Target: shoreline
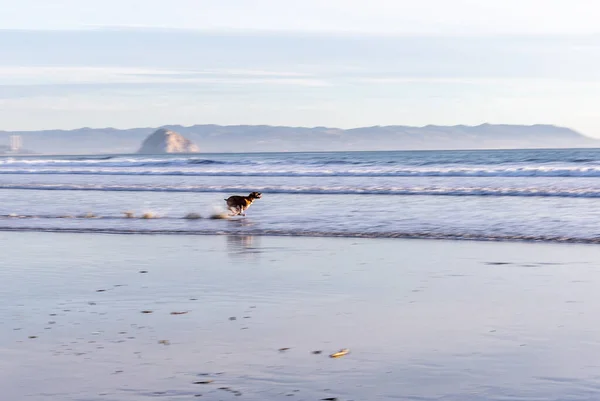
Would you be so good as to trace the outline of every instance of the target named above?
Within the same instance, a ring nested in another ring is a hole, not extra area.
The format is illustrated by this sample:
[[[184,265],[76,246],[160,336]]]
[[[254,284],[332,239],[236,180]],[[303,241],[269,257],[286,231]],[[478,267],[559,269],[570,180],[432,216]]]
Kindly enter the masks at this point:
[[[600,238],[570,238],[554,236],[543,237],[518,235],[512,236],[494,236],[466,234],[406,233],[389,232],[375,233],[313,232],[266,230],[243,231],[237,230],[174,230],[164,229],[156,230],[105,228],[53,228],[31,227],[0,227],[0,233],[36,233],[77,234],[91,234],[139,236],[215,236],[219,237],[226,236],[289,238],[325,238],[370,239],[422,240],[468,242],[499,243],[569,244],[578,245],[600,245]],[[207,218],[190,220],[215,220]],[[82,219],[103,219],[99,218],[79,218]],[[141,220],[154,220],[158,218]],[[188,220],[184,218],[180,220]]]

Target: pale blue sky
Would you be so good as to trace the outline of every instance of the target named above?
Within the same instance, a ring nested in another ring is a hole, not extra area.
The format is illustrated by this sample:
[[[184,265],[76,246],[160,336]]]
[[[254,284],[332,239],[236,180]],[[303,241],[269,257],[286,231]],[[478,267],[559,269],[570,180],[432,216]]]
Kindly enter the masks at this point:
[[[120,128],[169,124],[262,124],[347,127],[396,124],[404,125],[506,123],[523,124],[546,123],[568,126],[600,138],[600,118],[596,110],[600,95],[600,35],[595,16],[600,15],[600,2],[589,0],[488,0],[423,0],[418,2],[395,0],[307,0],[300,2],[265,0],[86,1],[72,0],[0,2],[0,130],[13,130],[115,126]]]
[[[336,31],[398,33],[591,33],[597,33],[597,17],[600,13],[600,3],[596,0],[367,0],[309,0],[297,1],[275,0],[20,0],[1,0],[0,26],[7,29],[76,29],[91,26],[145,26],[190,29],[216,29],[220,28],[313,31]]]

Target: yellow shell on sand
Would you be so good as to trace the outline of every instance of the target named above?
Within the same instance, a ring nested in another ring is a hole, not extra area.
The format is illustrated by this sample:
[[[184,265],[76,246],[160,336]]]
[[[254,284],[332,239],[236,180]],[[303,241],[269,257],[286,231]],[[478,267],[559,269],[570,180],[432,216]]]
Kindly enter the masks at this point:
[[[342,349],[330,355],[331,358],[338,358],[347,355],[350,351],[349,349]]]
[[[125,218],[133,218],[135,217],[134,212],[130,211],[127,211],[123,212],[125,216]]]
[[[153,219],[158,217],[157,215],[151,212],[145,212],[147,213],[143,213],[141,217],[143,219]]]

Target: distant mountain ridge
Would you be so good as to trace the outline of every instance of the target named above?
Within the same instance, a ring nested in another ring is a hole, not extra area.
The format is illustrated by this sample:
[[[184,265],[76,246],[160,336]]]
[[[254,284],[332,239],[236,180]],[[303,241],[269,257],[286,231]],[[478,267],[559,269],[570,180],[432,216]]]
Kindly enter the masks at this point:
[[[443,126],[430,125],[422,127],[400,126],[378,126],[347,129],[324,127],[295,127],[260,125],[235,125],[225,126],[208,124],[191,126],[167,125],[159,128],[177,132],[199,146],[203,152],[262,152],[285,151],[352,151],[403,150],[483,149],[600,147],[600,141],[583,135],[569,128],[551,125],[499,125],[495,124]],[[0,131],[0,144],[7,143],[10,135],[21,135],[24,145],[38,153],[65,154],[135,153],[145,139],[158,128],[147,128],[126,129],[104,128],[84,128],[71,130],[17,131]]]

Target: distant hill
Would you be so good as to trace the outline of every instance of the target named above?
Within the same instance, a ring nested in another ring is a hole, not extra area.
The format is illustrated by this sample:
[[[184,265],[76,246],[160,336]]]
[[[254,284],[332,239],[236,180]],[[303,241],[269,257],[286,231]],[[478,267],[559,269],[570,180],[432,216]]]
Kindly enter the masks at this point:
[[[153,154],[176,153],[198,153],[200,150],[198,146],[178,133],[164,128],[160,128],[145,139],[137,153],[142,154]]]
[[[225,126],[215,125],[198,125],[190,126],[168,125],[161,128],[177,132],[202,148],[202,152],[258,152],[281,151],[324,151],[455,149],[480,149],[600,147],[600,141],[585,136],[571,129],[550,125],[502,125],[485,124],[476,126],[438,126],[430,125],[422,127],[398,126],[378,126],[347,129],[320,127],[310,128],[260,125],[256,126],[248,125]],[[112,128],[83,128],[74,130],[20,131],[0,131],[0,144],[7,143],[9,135],[16,134],[21,135],[25,146],[39,153],[69,154],[134,153],[140,149],[140,144],[158,128],[137,128],[120,130]]]

